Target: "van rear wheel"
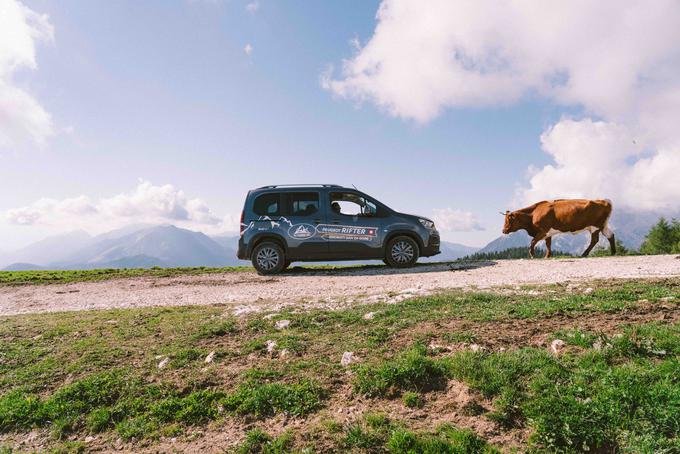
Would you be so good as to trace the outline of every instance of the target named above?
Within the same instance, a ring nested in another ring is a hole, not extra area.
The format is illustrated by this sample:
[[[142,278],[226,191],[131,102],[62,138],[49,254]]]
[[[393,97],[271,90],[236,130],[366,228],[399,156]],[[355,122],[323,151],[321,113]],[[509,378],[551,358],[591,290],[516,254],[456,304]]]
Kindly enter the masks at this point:
[[[405,268],[414,266],[419,257],[419,248],[417,243],[409,237],[405,236],[398,236],[388,242],[386,250],[385,261],[389,266],[397,268]]]
[[[281,246],[273,242],[266,242],[258,244],[253,251],[252,256],[252,263],[258,274],[263,275],[268,275],[277,273],[283,270],[286,264],[285,254]]]

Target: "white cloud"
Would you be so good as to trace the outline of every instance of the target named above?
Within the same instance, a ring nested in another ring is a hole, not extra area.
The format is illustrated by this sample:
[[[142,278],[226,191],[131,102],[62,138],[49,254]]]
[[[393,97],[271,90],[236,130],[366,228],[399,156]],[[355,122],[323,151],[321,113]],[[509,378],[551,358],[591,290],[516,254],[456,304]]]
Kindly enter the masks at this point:
[[[627,127],[609,122],[599,122],[586,119],[578,121],[563,119],[544,133],[541,137],[542,146],[555,162],[540,169],[534,169],[528,187],[519,190],[517,203],[528,204],[542,199],[563,198],[610,198],[620,207],[636,210],[680,209],[680,148],[663,147],[650,152],[641,141]]]
[[[479,222],[474,215],[470,212],[449,208],[445,208],[443,209],[433,209],[434,215],[433,217],[438,230],[446,232],[467,232],[477,230],[484,230]]]
[[[26,146],[44,144],[48,137],[54,134],[54,129],[50,115],[35,98],[15,81],[15,73],[22,69],[36,69],[36,41],[53,41],[53,28],[46,15],[40,15],[16,0],[0,0],[0,149],[18,148]]]
[[[254,13],[258,11],[260,6],[259,1],[255,0],[257,1],[249,2],[245,7],[246,11],[247,11],[250,13]]]
[[[8,210],[5,214],[6,219],[10,224],[25,225],[45,225],[57,227],[82,228],[95,232],[103,231],[133,223],[171,223],[184,227],[217,232],[224,230],[237,230],[238,223],[233,216],[219,217],[213,213],[204,201],[198,198],[188,198],[184,192],[171,185],[156,186],[142,179],[133,191],[127,192],[93,201],[87,195],[59,200],[43,198],[27,206]]]
[[[481,106],[514,102],[523,95],[535,91],[563,103],[583,105],[599,115],[609,116],[626,112],[644,97],[640,86],[665,85],[664,76],[675,77],[680,64],[680,3],[673,0],[646,2],[613,0],[594,2],[587,0],[561,0],[500,2],[488,0],[441,0],[424,3],[417,0],[384,0],[377,14],[377,23],[373,36],[351,59],[344,61],[340,79],[324,78],[325,87],[340,96],[372,101],[394,115],[423,122],[431,119],[447,107]]]
[[[251,44],[249,43],[247,43],[243,50],[244,50],[244,53],[249,56],[252,54],[253,50],[253,48]]]
[[[519,190],[519,200],[530,203],[538,198],[580,196],[612,198],[619,205],[651,209],[680,205],[680,130],[677,126],[680,110],[680,2],[673,0],[642,2],[631,0],[547,0],[543,1],[435,0],[425,3],[415,0],[384,0],[378,10],[375,31],[365,45],[357,48],[352,58],[344,61],[338,75],[330,71],[322,74],[322,86],[340,97],[373,103],[391,115],[421,123],[431,120],[448,108],[485,107],[511,104],[537,95],[559,105],[581,107],[585,115],[579,119],[564,119],[547,129],[541,139],[543,148],[555,162],[532,172],[528,187]]]

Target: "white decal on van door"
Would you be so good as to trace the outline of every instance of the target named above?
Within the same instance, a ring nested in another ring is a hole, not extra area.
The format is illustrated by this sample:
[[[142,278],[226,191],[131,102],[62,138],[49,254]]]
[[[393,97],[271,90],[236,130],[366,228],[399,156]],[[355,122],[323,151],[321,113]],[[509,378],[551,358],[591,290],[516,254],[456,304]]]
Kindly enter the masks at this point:
[[[377,227],[369,227],[322,224],[316,227],[316,229],[323,239],[329,240],[338,240],[361,241],[371,241],[377,238]]]

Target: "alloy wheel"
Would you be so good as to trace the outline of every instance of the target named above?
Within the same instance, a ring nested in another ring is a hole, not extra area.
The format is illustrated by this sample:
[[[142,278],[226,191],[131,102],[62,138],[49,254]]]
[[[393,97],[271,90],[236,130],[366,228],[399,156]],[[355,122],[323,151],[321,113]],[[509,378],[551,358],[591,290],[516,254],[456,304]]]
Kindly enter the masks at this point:
[[[408,263],[413,259],[414,255],[414,251],[413,246],[406,241],[399,241],[392,246],[391,253],[392,259],[396,262],[402,264]]]
[[[278,251],[273,248],[265,247],[258,252],[256,258],[258,266],[263,270],[268,271],[274,269],[277,265],[280,259]]]

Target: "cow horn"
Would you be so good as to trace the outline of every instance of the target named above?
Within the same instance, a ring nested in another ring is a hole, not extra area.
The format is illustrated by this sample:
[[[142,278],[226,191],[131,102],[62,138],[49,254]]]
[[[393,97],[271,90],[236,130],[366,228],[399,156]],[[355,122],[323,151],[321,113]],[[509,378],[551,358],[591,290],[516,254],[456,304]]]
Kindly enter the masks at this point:
[[[499,211],[500,214],[504,216],[507,214],[501,211]]]

